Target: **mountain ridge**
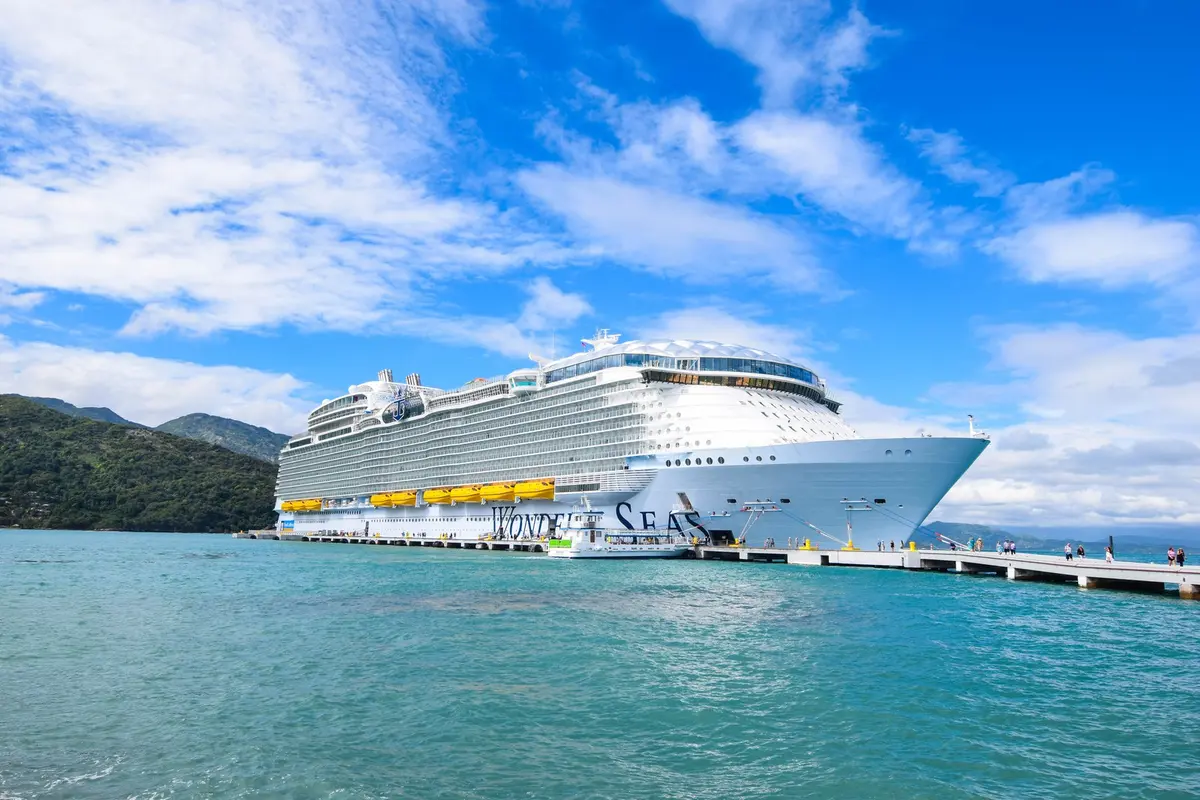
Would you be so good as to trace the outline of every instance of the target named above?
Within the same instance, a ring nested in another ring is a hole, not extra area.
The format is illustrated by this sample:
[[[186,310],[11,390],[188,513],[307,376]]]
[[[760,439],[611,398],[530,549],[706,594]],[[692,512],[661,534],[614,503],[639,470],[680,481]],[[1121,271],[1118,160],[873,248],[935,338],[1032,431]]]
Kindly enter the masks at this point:
[[[155,430],[220,446],[232,451],[277,464],[281,450],[290,437],[267,429],[237,420],[196,412],[174,419],[155,427]]]
[[[45,397],[23,396],[27,399],[51,409],[70,416],[89,419],[97,421],[143,428],[149,427],[124,418],[107,407],[79,407],[58,398]]]
[[[268,462],[277,463],[280,452],[290,436],[235,419],[197,412],[181,416],[156,426],[149,426],[126,419],[107,407],[79,407],[58,398],[12,395],[27,399],[65,415],[137,428],[158,430],[173,435],[205,442]]]

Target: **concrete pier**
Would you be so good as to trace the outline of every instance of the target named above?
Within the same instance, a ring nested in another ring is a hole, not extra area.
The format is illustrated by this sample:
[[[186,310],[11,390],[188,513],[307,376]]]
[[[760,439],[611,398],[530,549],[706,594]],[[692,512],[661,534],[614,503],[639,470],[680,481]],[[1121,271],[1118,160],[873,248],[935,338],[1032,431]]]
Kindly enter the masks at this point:
[[[1037,581],[1073,584],[1082,589],[1117,589],[1163,593],[1168,585],[1177,584],[1180,598],[1200,600],[1200,566],[1179,567],[1138,562],[1078,558],[1070,560],[1060,557],[1040,555],[1011,555],[961,550],[911,550],[889,551],[861,550],[787,550],[703,546],[695,549],[698,559],[732,559],[728,551],[737,551],[739,560],[779,560],[775,557],[782,552],[788,564],[811,566],[848,566],[940,571],[1003,576],[1012,581]]]

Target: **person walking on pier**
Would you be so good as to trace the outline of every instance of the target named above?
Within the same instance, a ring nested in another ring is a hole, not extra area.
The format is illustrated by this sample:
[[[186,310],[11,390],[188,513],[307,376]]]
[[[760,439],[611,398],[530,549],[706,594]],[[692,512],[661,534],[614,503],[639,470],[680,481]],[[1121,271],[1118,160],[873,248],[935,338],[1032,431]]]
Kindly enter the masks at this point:
[[[1177,566],[1182,568],[1185,563],[1185,554],[1184,550],[1182,546],[1180,546],[1177,551],[1176,562]]]
[[[1080,543],[1077,547],[1077,554],[1080,559],[1084,559],[1086,558],[1084,546]]]
[[[1170,546],[1167,552],[1168,562],[1168,566],[1174,566],[1176,562],[1176,551],[1174,546]]]
[[[1069,561],[1074,559],[1073,558],[1072,548],[1069,542],[1064,546],[1064,551],[1065,559]]]
[[[1105,545],[1105,559],[1107,563],[1113,563],[1112,547]]]

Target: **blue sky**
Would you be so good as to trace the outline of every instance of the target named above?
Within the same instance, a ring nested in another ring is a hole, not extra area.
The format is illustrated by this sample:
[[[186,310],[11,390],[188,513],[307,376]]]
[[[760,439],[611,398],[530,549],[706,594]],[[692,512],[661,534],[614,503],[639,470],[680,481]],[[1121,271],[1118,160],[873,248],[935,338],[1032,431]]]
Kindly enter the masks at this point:
[[[937,512],[960,519],[1027,524],[1200,523],[1193,496],[1200,473],[1200,208],[1195,199],[1200,61],[1191,42],[1200,11],[1188,2],[1005,3],[767,0],[284,2],[126,0],[115,4],[13,0],[0,11],[0,389],[102,405],[149,424],[197,409],[291,431],[311,405],[386,366],[446,387],[518,367],[529,352],[564,354],[599,325],[633,336],[723,339],[773,350],[817,368],[863,435],[963,432],[970,412],[992,432],[995,444]]]

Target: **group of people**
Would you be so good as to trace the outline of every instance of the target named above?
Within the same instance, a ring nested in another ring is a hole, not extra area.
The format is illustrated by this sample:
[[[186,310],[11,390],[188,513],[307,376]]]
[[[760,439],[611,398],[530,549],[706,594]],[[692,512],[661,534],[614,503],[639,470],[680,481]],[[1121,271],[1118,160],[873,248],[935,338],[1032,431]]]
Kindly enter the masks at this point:
[[[882,552],[888,550],[888,543],[881,541],[877,541],[877,550]],[[894,540],[890,540],[890,550],[895,552],[896,548],[896,544]],[[901,549],[905,548],[903,540],[901,543]]]
[[[1064,554],[1067,561],[1072,560],[1073,556],[1072,547],[1069,541],[1064,547]],[[1086,558],[1085,547],[1081,544],[1079,544],[1074,552],[1082,559]]]
[[[1168,562],[1168,566],[1176,566],[1183,567],[1185,564],[1186,553],[1181,545],[1177,550],[1175,547],[1169,547],[1167,552]]]
[[[1015,555],[1017,551],[1015,541],[1010,539],[1006,539],[1002,541],[997,541],[996,546],[997,553],[1000,553],[1008,555]]]

